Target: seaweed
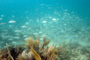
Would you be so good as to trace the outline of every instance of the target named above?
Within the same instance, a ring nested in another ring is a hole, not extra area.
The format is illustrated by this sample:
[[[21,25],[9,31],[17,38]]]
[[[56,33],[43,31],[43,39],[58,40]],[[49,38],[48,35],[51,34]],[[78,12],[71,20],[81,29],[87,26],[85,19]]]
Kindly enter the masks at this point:
[[[36,60],[41,60],[41,58],[39,54],[32,48],[31,49],[33,54]]]
[[[6,43],[7,48],[9,57],[13,60],[15,59],[11,56],[10,50],[8,48],[8,44]]]
[[[20,45],[20,46],[13,47],[15,46],[8,46],[8,44],[6,44],[6,48],[1,49],[0,52],[0,60],[5,60],[3,59],[10,60],[16,60],[16,59],[21,52],[22,54],[22,52],[24,49],[25,48]]]
[[[46,37],[43,38],[43,42],[40,42],[39,38],[35,40],[31,37],[29,37],[27,41],[26,39],[26,46],[28,49],[28,50],[32,49],[31,50],[33,54],[33,56],[34,56],[32,60],[34,59],[35,56],[35,59],[37,60],[38,57],[38,60],[47,60],[51,59],[51,58],[55,60],[57,58],[55,58],[57,55],[55,49],[55,45],[53,48],[52,45],[50,46],[47,45],[50,43],[50,38],[47,42],[46,39]],[[41,43],[41,44],[40,45],[40,43]],[[36,54],[36,52],[37,52],[37,53]]]
[[[90,60],[90,48],[87,49],[87,47],[79,46],[72,44],[66,44],[65,40],[62,44],[63,45],[61,45],[57,47],[56,44],[50,44],[52,45],[49,44],[51,40],[49,39],[48,41],[45,36],[44,38],[43,36],[43,41],[40,41],[40,38],[38,37],[35,39],[31,37],[30,37],[26,40],[26,44],[22,45],[14,46],[10,46],[7,44],[6,43],[6,48],[0,49],[0,60]],[[74,48],[73,47],[73,46],[78,46]]]

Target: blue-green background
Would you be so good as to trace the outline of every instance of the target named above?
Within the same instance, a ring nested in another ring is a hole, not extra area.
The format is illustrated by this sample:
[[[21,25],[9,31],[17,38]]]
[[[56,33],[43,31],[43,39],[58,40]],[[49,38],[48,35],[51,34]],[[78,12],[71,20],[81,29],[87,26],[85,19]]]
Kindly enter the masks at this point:
[[[0,18],[2,18],[2,20],[0,20],[0,23],[6,23],[2,25],[0,25],[0,45],[2,48],[5,44],[6,43],[12,44],[13,42],[16,46],[18,41],[19,42],[18,44],[22,42],[24,42],[24,41],[27,37],[32,36],[32,35],[36,37],[36,36],[40,36],[42,38],[44,36],[48,37],[46,38],[51,38],[52,42],[55,42],[59,44],[60,43],[64,40],[66,40],[68,42],[77,42],[83,45],[89,45],[90,41],[90,0],[0,0]],[[15,20],[17,22],[15,23],[7,23],[11,20]],[[21,26],[27,26],[27,28],[21,28]],[[15,30],[20,30],[20,32],[15,32]],[[56,18],[56,21],[51,20],[54,18]],[[15,37],[20,37],[17,39],[15,39]],[[4,17],[1,17],[1,15],[4,15]],[[46,23],[43,23],[43,21],[46,21]],[[29,22],[28,23],[28,24],[25,23]],[[15,17],[12,17],[13,16]],[[38,20],[40,21],[37,21]],[[26,37],[23,37],[24,36]]]

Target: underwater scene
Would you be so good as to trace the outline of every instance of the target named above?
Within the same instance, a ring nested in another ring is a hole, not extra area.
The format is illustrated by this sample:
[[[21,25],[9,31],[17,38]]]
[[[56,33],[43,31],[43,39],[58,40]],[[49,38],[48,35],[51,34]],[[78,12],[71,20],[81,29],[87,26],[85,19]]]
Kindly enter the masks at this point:
[[[90,0],[0,0],[0,60],[90,60]]]

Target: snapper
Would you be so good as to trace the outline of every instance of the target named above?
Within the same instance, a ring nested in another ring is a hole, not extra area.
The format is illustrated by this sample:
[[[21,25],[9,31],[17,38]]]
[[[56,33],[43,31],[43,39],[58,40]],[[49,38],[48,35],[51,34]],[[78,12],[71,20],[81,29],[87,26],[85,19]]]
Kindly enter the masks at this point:
[[[10,20],[9,23],[16,23],[16,21],[14,20]]]

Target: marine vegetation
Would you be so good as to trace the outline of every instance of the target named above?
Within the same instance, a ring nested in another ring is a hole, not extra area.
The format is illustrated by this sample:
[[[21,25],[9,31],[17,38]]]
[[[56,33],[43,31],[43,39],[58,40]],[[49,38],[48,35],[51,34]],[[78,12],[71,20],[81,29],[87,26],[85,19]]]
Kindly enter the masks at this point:
[[[40,38],[37,38],[35,39],[31,37],[30,37],[26,40],[26,44],[21,45],[17,46],[9,46],[7,42],[6,44],[6,48],[1,49],[0,52],[0,60],[90,60],[90,50],[85,48],[82,48],[82,47],[78,45],[78,47],[75,47],[73,43],[72,45],[70,44],[66,44],[64,41],[60,46],[56,46],[56,44],[52,45],[54,44],[50,44],[50,38],[48,41],[45,36],[44,38],[43,36],[43,40],[41,41],[40,42]]]
[[[6,44],[6,48],[1,49],[0,52],[0,60],[57,60],[58,52],[57,48],[54,46],[53,48],[51,44],[51,46],[47,45],[50,43],[50,39],[46,41],[46,39],[44,36],[43,41],[44,42],[40,42],[40,40],[38,37],[35,41],[32,37],[29,37],[27,41],[26,39],[26,43],[25,46],[20,46],[22,45],[14,47],[12,46],[8,46],[7,42]]]

